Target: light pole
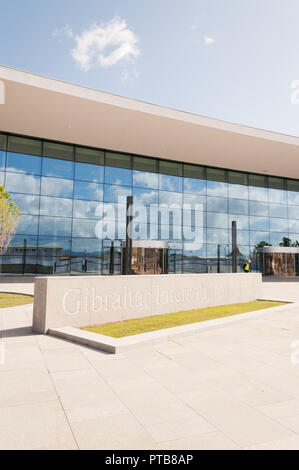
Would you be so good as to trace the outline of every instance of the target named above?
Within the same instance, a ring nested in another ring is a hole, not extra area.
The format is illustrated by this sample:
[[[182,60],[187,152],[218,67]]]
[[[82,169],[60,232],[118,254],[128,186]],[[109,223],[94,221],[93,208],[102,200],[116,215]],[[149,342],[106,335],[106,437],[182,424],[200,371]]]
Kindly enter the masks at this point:
[[[237,223],[236,221],[232,221],[232,272],[235,273],[237,272]]]
[[[225,249],[229,247],[229,245],[228,244],[222,245],[223,244],[218,244],[217,247],[217,273],[220,273],[220,249],[221,247]],[[226,253],[225,256],[226,258]]]

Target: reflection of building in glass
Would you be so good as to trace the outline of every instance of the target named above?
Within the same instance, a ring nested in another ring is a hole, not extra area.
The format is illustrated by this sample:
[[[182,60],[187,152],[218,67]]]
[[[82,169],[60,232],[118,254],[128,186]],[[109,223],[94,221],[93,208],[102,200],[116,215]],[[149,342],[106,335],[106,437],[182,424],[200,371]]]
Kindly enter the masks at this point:
[[[1,274],[73,274],[92,273],[116,275],[122,273],[126,227],[126,203],[129,196],[133,197],[134,215],[132,225],[132,240],[144,243],[138,247],[133,244],[131,269],[135,272],[169,273],[231,272],[235,263],[236,269],[241,272],[244,261],[250,257],[252,270],[272,274],[297,274],[297,255],[276,253],[271,259],[263,254],[263,246],[277,247],[282,243],[294,244],[299,238],[299,178],[298,153],[299,139],[209,119],[71,85],[6,68],[0,66],[0,79],[4,82],[8,99],[0,110],[0,180],[22,211],[18,231],[7,253],[1,260]],[[236,247],[232,246],[232,221],[236,222]],[[38,103],[32,113],[32,103]]]

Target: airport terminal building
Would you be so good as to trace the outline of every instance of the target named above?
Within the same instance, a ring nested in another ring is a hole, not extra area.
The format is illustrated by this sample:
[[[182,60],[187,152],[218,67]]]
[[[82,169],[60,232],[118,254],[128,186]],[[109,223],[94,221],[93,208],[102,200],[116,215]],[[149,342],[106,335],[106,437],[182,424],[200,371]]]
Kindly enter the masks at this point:
[[[299,275],[299,138],[246,127],[150,104],[35,75],[2,66],[0,70],[0,89],[3,97],[0,106],[0,181],[22,211],[17,232],[6,254],[1,257],[0,274],[52,274],[61,275],[92,274],[115,275],[124,273],[128,250],[128,229],[132,240],[130,250],[130,271],[135,274],[232,272],[233,268],[240,272],[245,260],[252,259],[252,270],[268,275]]]

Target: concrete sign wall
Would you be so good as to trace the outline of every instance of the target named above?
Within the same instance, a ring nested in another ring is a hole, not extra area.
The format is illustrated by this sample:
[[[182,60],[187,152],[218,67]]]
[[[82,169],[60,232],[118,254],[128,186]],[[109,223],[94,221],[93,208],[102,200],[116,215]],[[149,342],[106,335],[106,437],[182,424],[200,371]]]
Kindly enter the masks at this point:
[[[261,274],[240,274],[205,274],[118,276],[52,277],[44,277],[36,278],[35,283],[33,327],[35,332],[46,333],[49,328],[56,328],[64,326],[85,326],[142,317],[151,315],[175,312],[203,307],[250,301],[259,298],[262,279]]]

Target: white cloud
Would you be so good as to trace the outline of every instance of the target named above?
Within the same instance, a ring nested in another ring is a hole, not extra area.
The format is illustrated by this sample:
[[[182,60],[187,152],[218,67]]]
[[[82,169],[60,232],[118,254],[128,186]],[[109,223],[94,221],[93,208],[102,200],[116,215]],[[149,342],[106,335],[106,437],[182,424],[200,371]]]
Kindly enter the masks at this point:
[[[134,69],[130,70],[126,69],[124,69],[121,74],[121,80],[123,83],[124,84],[137,80],[139,77],[139,73]]]
[[[205,36],[204,39],[204,41],[206,45],[210,45],[214,43],[215,41],[215,39],[211,37]]]
[[[96,23],[86,30],[81,34],[74,37],[77,46],[70,51],[73,58],[82,70],[88,71],[96,65],[107,67],[114,65],[124,60],[129,59],[134,60],[139,56],[140,52],[138,45],[138,38],[128,27],[126,21],[118,17],[114,17],[110,22],[99,24]],[[129,78],[126,72],[123,78],[127,79]]]
[[[69,38],[73,38],[74,36],[74,34],[70,26],[69,25],[65,25],[63,28],[54,30],[52,33],[52,36],[55,37],[64,36]]]

